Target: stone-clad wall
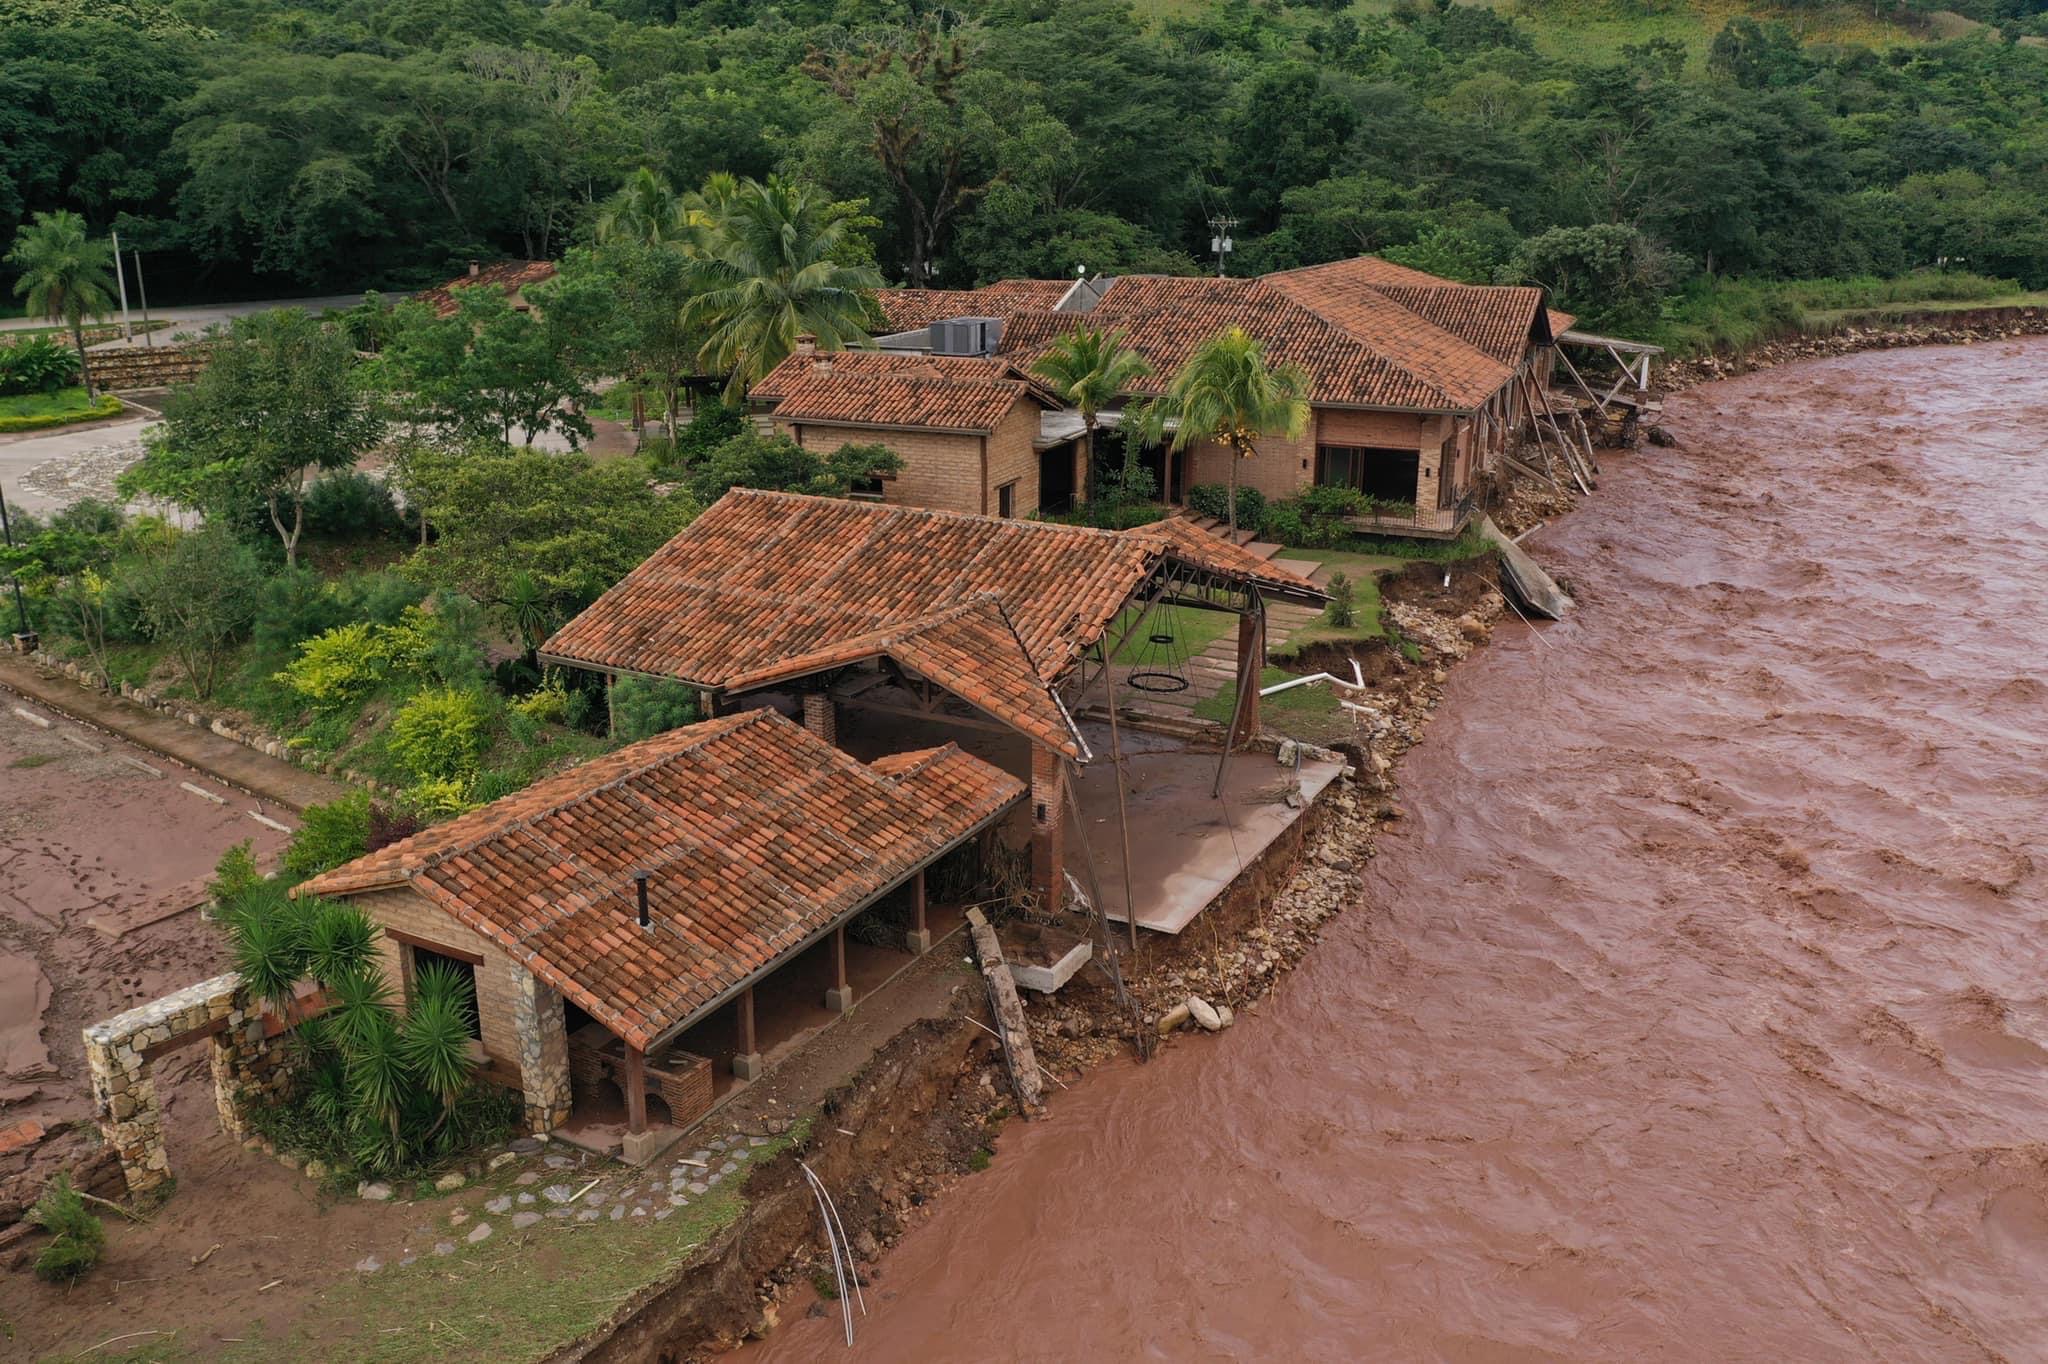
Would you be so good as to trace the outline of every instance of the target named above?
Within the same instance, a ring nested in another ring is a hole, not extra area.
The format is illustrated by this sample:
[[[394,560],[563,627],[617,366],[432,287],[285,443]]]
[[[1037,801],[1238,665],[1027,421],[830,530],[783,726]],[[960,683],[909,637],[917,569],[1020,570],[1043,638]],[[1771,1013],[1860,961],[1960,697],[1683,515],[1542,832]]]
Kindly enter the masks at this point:
[[[83,1031],[96,1115],[105,1140],[119,1158],[131,1196],[146,1193],[166,1183],[171,1177],[162,1131],[162,1112],[153,1077],[150,1049],[212,1026],[211,1062],[222,1129],[239,1137],[244,1131],[238,1096],[269,1096],[284,1080],[279,1048],[268,1034],[259,1003],[249,998],[238,973],[229,973],[198,983],[88,1027]]]

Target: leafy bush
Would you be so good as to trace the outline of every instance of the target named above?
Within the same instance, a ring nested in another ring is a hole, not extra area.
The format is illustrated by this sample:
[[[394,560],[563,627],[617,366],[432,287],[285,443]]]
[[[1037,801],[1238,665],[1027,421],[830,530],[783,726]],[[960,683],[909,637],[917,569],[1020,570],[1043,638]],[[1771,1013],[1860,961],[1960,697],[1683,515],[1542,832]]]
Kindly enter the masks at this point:
[[[392,628],[357,622],[334,627],[299,643],[295,659],[275,678],[317,708],[337,708],[361,700],[385,680],[393,664]]]
[[[611,712],[616,737],[631,743],[696,721],[701,717],[695,690],[679,683],[621,676],[612,683]]]
[[[202,699],[212,695],[228,652],[246,637],[252,625],[264,574],[251,547],[216,526],[189,533],[168,533],[154,537],[136,563],[134,579],[143,627],[152,639],[168,647],[194,694]]]
[[[67,1173],[58,1173],[28,1213],[29,1220],[49,1232],[52,1238],[35,1260],[36,1273],[47,1280],[69,1284],[77,1281],[98,1264],[103,1255],[105,1235],[101,1220],[88,1210]]]
[[[825,456],[782,435],[761,436],[748,429],[708,451],[688,477],[688,488],[695,501],[707,506],[733,487],[794,491],[824,496],[842,496],[866,480],[900,471],[903,461],[885,445],[845,443]]]
[[[252,840],[244,840],[227,849],[217,861],[213,878],[208,881],[206,890],[216,906],[226,907],[236,902],[264,880],[253,854]]]
[[[305,499],[305,533],[334,541],[398,536],[405,528],[390,488],[382,480],[353,469],[324,475],[310,486]]]
[[[526,696],[512,703],[512,709],[523,717],[538,723],[562,724],[568,720],[570,694],[559,675],[549,675],[539,687]]]
[[[1326,588],[1330,603],[1327,609],[1329,624],[1336,628],[1347,629],[1356,624],[1356,587],[1348,576],[1340,571],[1332,574]]]
[[[274,657],[313,637],[347,623],[353,617],[347,602],[319,573],[305,568],[282,570],[264,582],[258,592],[250,632],[251,641],[260,655]]]
[[[678,467],[689,467],[705,455],[748,429],[748,419],[744,403],[728,403],[717,396],[697,402],[693,418],[676,432],[668,453]]]
[[[441,687],[420,692],[407,701],[392,720],[390,738],[392,752],[418,781],[447,780],[465,781],[474,776],[488,743],[491,707],[480,692]]]
[[[1259,528],[1262,538],[1289,546],[1311,548],[1330,548],[1345,543],[1353,532],[1344,518],[1364,514],[1371,509],[1373,500],[1351,487],[1309,487],[1297,498],[1271,504],[1265,510]]]
[[[79,363],[75,352],[49,336],[36,336],[8,345],[0,345],[0,396],[49,392],[76,384],[79,374]]]
[[[1187,488],[1185,500],[1189,509],[1203,516],[1228,522],[1230,501],[1228,485],[1223,484],[1198,484]],[[1241,528],[1260,526],[1266,503],[1263,493],[1249,486],[1240,486],[1237,491],[1237,523]]]
[[[370,823],[370,802],[367,793],[353,792],[328,803],[308,806],[300,815],[300,825],[287,847],[281,863],[285,874],[296,882],[358,858],[368,851]]]
[[[403,794],[407,808],[429,821],[448,818],[474,808],[480,803],[473,795],[474,781],[459,777],[426,778],[407,788]]]

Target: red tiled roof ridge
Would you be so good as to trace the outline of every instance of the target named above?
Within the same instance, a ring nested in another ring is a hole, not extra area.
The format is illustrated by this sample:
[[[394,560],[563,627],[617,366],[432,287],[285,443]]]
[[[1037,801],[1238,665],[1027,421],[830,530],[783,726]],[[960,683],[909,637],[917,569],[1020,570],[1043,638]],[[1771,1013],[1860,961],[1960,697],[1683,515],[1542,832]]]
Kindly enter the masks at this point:
[[[504,834],[520,829],[622,785],[645,772],[693,752],[748,725],[760,723],[776,713],[761,707],[696,722],[638,741],[566,769],[507,796],[370,853],[358,862],[382,859],[396,873],[352,888],[401,883]],[[573,793],[506,818],[482,819],[505,801],[517,802],[556,784],[573,787]],[[414,860],[407,856],[420,841],[474,822],[478,832],[459,841],[435,845]],[[351,863],[309,879],[291,892],[325,893],[320,884],[355,864]],[[577,783],[578,776],[588,777],[591,767],[623,766],[618,774],[593,784]],[[620,761],[654,748],[664,750],[657,759],[636,765]]]
[[[1277,284],[1269,286],[1380,357],[1384,362],[1439,393],[1453,406],[1475,406],[1511,378],[1511,370],[1492,356],[1370,285],[1359,285],[1365,296],[1345,300]],[[1383,307],[1404,314],[1403,326],[1419,335],[1403,336],[1393,328],[1368,329],[1335,314],[1341,308],[1375,307]],[[1471,368],[1471,383],[1467,384],[1464,369],[1452,365]]]

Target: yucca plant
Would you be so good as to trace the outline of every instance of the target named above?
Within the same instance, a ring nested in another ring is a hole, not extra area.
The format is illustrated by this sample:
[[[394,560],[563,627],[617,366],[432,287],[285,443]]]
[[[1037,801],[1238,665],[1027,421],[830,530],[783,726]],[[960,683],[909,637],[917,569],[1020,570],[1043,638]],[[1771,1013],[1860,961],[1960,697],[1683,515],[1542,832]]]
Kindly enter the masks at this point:
[[[353,904],[333,901],[315,900],[305,905],[308,926],[306,932],[306,971],[317,981],[330,987],[344,975],[369,973],[374,952],[375,926],[363,912]]]
[[[434,1124],[433,1133],[440,1132],[459,1097],[470,1084],[473,1067],[470,1051],[474,1022],[467,984],[452,968],[436,965],[423,968],[416,975],[413,999],[399,1031],[399,1053],[417,1086],[437,1098],[442,1109]]]
[[[307,948],[305,919],[276,883],[265,881],[248,888],[226,912],[233,942],[235,965],[250,992],[282,1011],[292,1000],[297,982],[306,974]]]

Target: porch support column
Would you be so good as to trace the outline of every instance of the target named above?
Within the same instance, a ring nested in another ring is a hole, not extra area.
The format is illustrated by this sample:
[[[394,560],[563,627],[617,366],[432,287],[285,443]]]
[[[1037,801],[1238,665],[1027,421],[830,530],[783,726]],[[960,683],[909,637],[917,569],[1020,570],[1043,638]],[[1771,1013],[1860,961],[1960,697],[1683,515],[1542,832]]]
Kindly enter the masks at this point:
[[[825,998],[825,1007],[836,1012],[844,1012],[851,1008],[853,1003],[853,992],[847,978],[845,934],[845,925],[841,925],[833,930],[831,941],[832,945],[833,975],[836,986],[827,990]]]
[[[737,1046],[731,1063],[733,1074],[739,1079],[752,1081],[762,1073],[763,1063],[757,1041],[753,986],[749,985],[741,993],[736,1002],[737,1020]]]
[[[624,1083],[627,1111],[627,1133],[638,1136],[647,1130],[646,1105],[646,1087],[643,1050],[628,1044],[625,1048]]]
[[[1244,690],[1240,734],[1241,741],[1247,742],[1258,733],[1260,726],[1260,688],[1265,664],[1265,617],[1262,609],[1254,609],[1239,616],[1237,656],[1241,686]]]
[[[1063,901],[1065,886],[1064,853],[1064,816],[1060,777],[1061,755],[1044,745],[1034,745],[1032,753],[1031,801],[1032,851],[1032,886],[1041,906],[1048,911],[1059,909]]]
[[[513,966],[513,1017],[526,1124],[536,1136],[552,1131],[568,1119],[572,1102],[563,1000],[559,994],[526,969]]]
[[[836,745],[836,707],[830,696],[822,691],[805,692],[802,699],[803,724],[805,728],[828,744]]]
[[[927,906],[926,873],[925,868],[920,868],[912,878],[911,889],[913,924],[907,936],[908,951],[916,955],[921,955],[931,950],[932,936],[927,924]]]

